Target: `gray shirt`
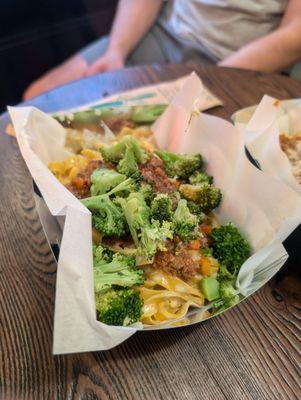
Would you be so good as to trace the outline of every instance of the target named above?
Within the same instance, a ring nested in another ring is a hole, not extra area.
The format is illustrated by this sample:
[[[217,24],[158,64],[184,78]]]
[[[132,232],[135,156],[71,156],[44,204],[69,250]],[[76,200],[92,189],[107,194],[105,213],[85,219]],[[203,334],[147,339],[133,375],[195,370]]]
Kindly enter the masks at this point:
[[[266,35],[278,27],[289,0],[170,0],[165,11],[160,18],[160,22],[171,32],[181,40],[204,49],[216,60],[221,60],[227,57],[240,48],[250,42],[258,38]]]

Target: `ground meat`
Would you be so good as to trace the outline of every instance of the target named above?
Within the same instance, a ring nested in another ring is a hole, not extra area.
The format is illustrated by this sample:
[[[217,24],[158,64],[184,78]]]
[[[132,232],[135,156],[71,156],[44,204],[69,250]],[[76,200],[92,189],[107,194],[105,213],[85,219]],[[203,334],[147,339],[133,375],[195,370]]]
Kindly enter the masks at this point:
[[[108,126],[110,130],[117,134],[125,127],[131,128],[135,128],[136,126],[137,125],[133,122],[119,116],[115,116],[117,117],[111,117],[105,120],[106,125]]]
[[[174,179],[173,180],[168,177],[165,171],[163,161],[159,158],[153,155],[151,155],[148,161],[140,167],[140,171],[145,181],[152,184],[154,190],[163,193],[171,193],[178,189],[180,182]]]
[[[122,249],[127,248],[134,245],[134,243],[132,237],[129,235],[126,236],[121,238],[110,236],[112,237],[107,237],[103,238],[103,244],[109,247],[113,247],[118,248],[118,247]]]
[[[201,256],[197,257],[195,252],[189,250],[189,243],[182,242],[176,243],[172,241],[167,243],[168,250],[164,252],[162,251],[158,251],[154,259],[153,268],[156,269],[162,270],[169,274],[177,276],[182,279],[187,280],[192,277],[196,275],[199,270],[199,260]]]
[[[66,185],[67,189],[73,193],[77,198],[82,199],[90,196],[90,192],[91,182],[90,177],[94,170],[106,165],[100,160],[93,160],[91,161],[90,161],[87,167],[84,171],[79,172],[73,179],[71,184]]]

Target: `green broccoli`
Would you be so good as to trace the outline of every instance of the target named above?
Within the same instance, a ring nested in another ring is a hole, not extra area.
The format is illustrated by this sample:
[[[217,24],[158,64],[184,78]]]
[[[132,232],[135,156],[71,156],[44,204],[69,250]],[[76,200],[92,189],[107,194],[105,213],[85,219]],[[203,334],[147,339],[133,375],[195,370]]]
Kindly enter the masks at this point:
[[[236,227],[233,224],[229,223],[227,224],[213,229],[211,235],[212,242],[213,254],[219,261],[222,264],[226,267],[230,274],[235,275],[239,270],[241,266],[250,255],[250,246],[248,242],[240,233]]]
[[[164,221],[171,221],[173,217],[172,202],[170,198],[165,194],[160,193],[154,198],[151,204],[151,219],[159,221],[161,223]]]
[[[111,236],[115,236],[120,237],[124,236],[128,233],[128,229],[125,217],[119,205],[114,203],[109,197],[108,195],[100,195],[81,200],[83,204],[92,211],[92,223],[96,230],[100,232],[104,237]]]
[[[101,245],[93,245],[93,265],[96,265],[97,263],[104,264],[102,263],[107,263],[111,261],[114,253],[108,248]]]
[[[165,243],[167,239],[172,239],[173,237],[172,225],[169,221],[164,221],[160,225],[159,221],[152,221],[152,225],[143,229],[142,228],[140,242],[138,248],[138,254],[144,257],[148,260],[152,259],[158,249],[162,251],[166,251]]]
[[[110,190],[111,189],[115,187],[120,183],[126,180],[126,176],[119,173],[113,170],[104,168],[103,168],[96,170],[92,173],[91,178],[92,185],[91,186],[91,195],[94,196],[104,194]]]
[[[115,144],[110,145],[102,147],[100,150],[104,160],[108,162],[117,163],[125,156],[126,150],[127,148],[131,148],[134,153],[136,162],[140,163],[144,163],[147,159],[147,155],[145,151],[141,148],[139,142],[134,137],[130,135],[125,135],[120,141]]]
[[[115,289],[111,289],[104,293],[96,293],[95,297],[98,320],[108,325],[123,326],[127,326],[140,320],[142,313],[143,302],[140,296],[139,292],[127,288]]]
[[[94,276],[94,284],[95,292],[105,291],[113,286],[130,287],[142,284],[144,281],[143,274],[143,270],[136,267],[136,262],[135,257],[125,255],[118,253],[111,255],[100,245],[94,252],[93,256]]]
[[[150,225],[150,210],[145,201],[142,194],[138,192],[131,192],[127,199],[119,198],[116,200],[121,206],[123,210],[126,219],[132,236],[135,243],[137,247],[139,244],[139,236],[143,228]]]
[[[188,200],[192,201],[198,204],[202,212],[207,213],[217,207],[220,203],[222,197],[220,189],[211,185],[207,183],[204,183],[199,185],[183,184],[180,186],[179,190],[183,197]]]
[[[131,233],[132,237],[140,255],[149,259],[154,256],[157,248],[159,247],[163,248],[163,244],[167,238],[172,238],[172,233],[170,224],[166,222],[161,227],[157,224],[150,221],[150,209],[147,205],[142,194],[138,192],[136,193],[132,193],[126,198],[118,198],[117,200],[122,208]]]
[[[234,286],[234,281],[232,280],[222,280],[220,283],[220,299],[215,303],[214,308],[214,314],[219,313],[233,306],[239,302],[240,298],[238,293]]]
[[[198,227],[198,217],[192,214],[189,210],[187,205],[187,201],[182,198],[179,202],[173,218],[173,229],[175,234],[179,236],[183,240],[190,240],[199,236]]]
[[[132,177],[128,178],[112,189],[107,193],[108,196],[115,195],[121,195],[125,193],[135,192],[140,189],[141,183],[140,185],[141,177],[139,173],[136,174],[133,174]]]
[[[203,165],[203,160],[200,154],[192,155],[181,155],[165,151],[158,150],[154,152],[161,158],[164,163],[167,174],[171,177],[175,177],[176,176],[181,179],[186,179],[196,171],[200,170]]]
[[[210,176],[204,172],[196,171],[189,177],[189,182],[194,185],[205,183],[212,184],[213,182],[213,178],[214,177]]]
[[[151,185],[147,183],[142,183],[140,189],[139,188],[139,193],[141,193],[147,205],[150,206],[152,201],[156,195]]]
[[[125,175],[129,177],[135,173],[139,172],[138,166],[136,160],[134,151],[133,147],[131,147],[127,145],[126,148],[124,158],[121,159],[118,164],[117,168],[118,172]]]
[[[195,215],[196,215],[198,219],[198,223],[201,224],[206,219],[206,215],[205,214],[202,210],[202,207],[198,204],[197,204],[192,201],[188,201],[187,204],[188,207],[190,212]]]

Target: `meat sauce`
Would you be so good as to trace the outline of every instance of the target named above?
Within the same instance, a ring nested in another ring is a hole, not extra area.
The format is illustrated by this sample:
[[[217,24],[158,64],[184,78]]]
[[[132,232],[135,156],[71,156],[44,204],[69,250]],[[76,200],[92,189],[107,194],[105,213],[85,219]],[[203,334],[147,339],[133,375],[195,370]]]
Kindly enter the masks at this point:
[[[167,251],[158,251],[155,256],[154,261],[152,265],[154,269],[162,270],[168,274],[176,276],[184,280],[188,280],[200,272],[200,263],[201,255],[199,250],[195,250],[191,249],[191,243],[182,241],[177,237],[172,240],[167,242]],[[207,247],[208,243],[207,239],[203,234],[200,240],[200,247]]]
[[[165,171],[163,161],[159,158],[153,155],[151,155],[148,161],[144,164],[140,166],[140,171],[145,181],[152,184],[154,190],[158,192],[165,193],[171,193],[178,189],[180,182],[176,180],[170,179],[167,175]]]
[[[102,167],[105,165],[103,161],[99,160],[93,160],[91,161],[90,161],[87,167],[84,171],[78,172],[77,175],[73,178],[71,183],[66,185],[67,189],[73,193],[77,198],[82,199],[90,196],[91,179],[91,175],[93,171]]]

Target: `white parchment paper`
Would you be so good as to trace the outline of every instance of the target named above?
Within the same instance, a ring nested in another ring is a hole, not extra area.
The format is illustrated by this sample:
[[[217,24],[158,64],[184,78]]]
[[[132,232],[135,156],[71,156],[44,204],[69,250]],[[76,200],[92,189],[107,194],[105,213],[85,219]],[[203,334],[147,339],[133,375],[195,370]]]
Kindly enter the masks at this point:
[[[279,134],[284,133],[291,135],[301,132],[301,100],[282,101],[282,102],[272,97],[265,95],[258,106],[242,110],[234,114],[234,124],[243,132],[245,144],[253,158],[258,161],[262,170],[270,173],[275,177],[280,179],[301,195],[301,186],[293,176],[289,159],[280,147]]]
[[[278,271],[288,257],[281,241],[299,224],[301,217],[300,197],[287,185],[271,176],[258,170],[247,161],[244,152],[244,142],[241,134],[233,125],[219,118],[198,113],[198,104],[202,103],[203,86],[196,74],[192,74],[187,80],[170,105],[154,126],[155,137],[160,147],[167,147],[173,151],[187,153],[201,152],[208,164],[207,171],[214,176],[216,185],[223,190],[223,202],[216,214],[222,223],[231,221],[239,227],[252,244],[253,254],[242,267],[237,280],[237,286],[241,293],[246,296],[258,289]],[[58,122],[35,108],[8,108],[12,120],[21,152],[28,167],[52,215],[65,217],[63,235],[58,263],[54,323],[53,353],[58,354],[109,349],[124,341],[136,331],[134,327],[122,328],[106,326],[96,320],[93,283],[91,214],[71,193],[60,184],[47,168],[47,162],[62,159],[68,155],[64,147],[65,132]]]

